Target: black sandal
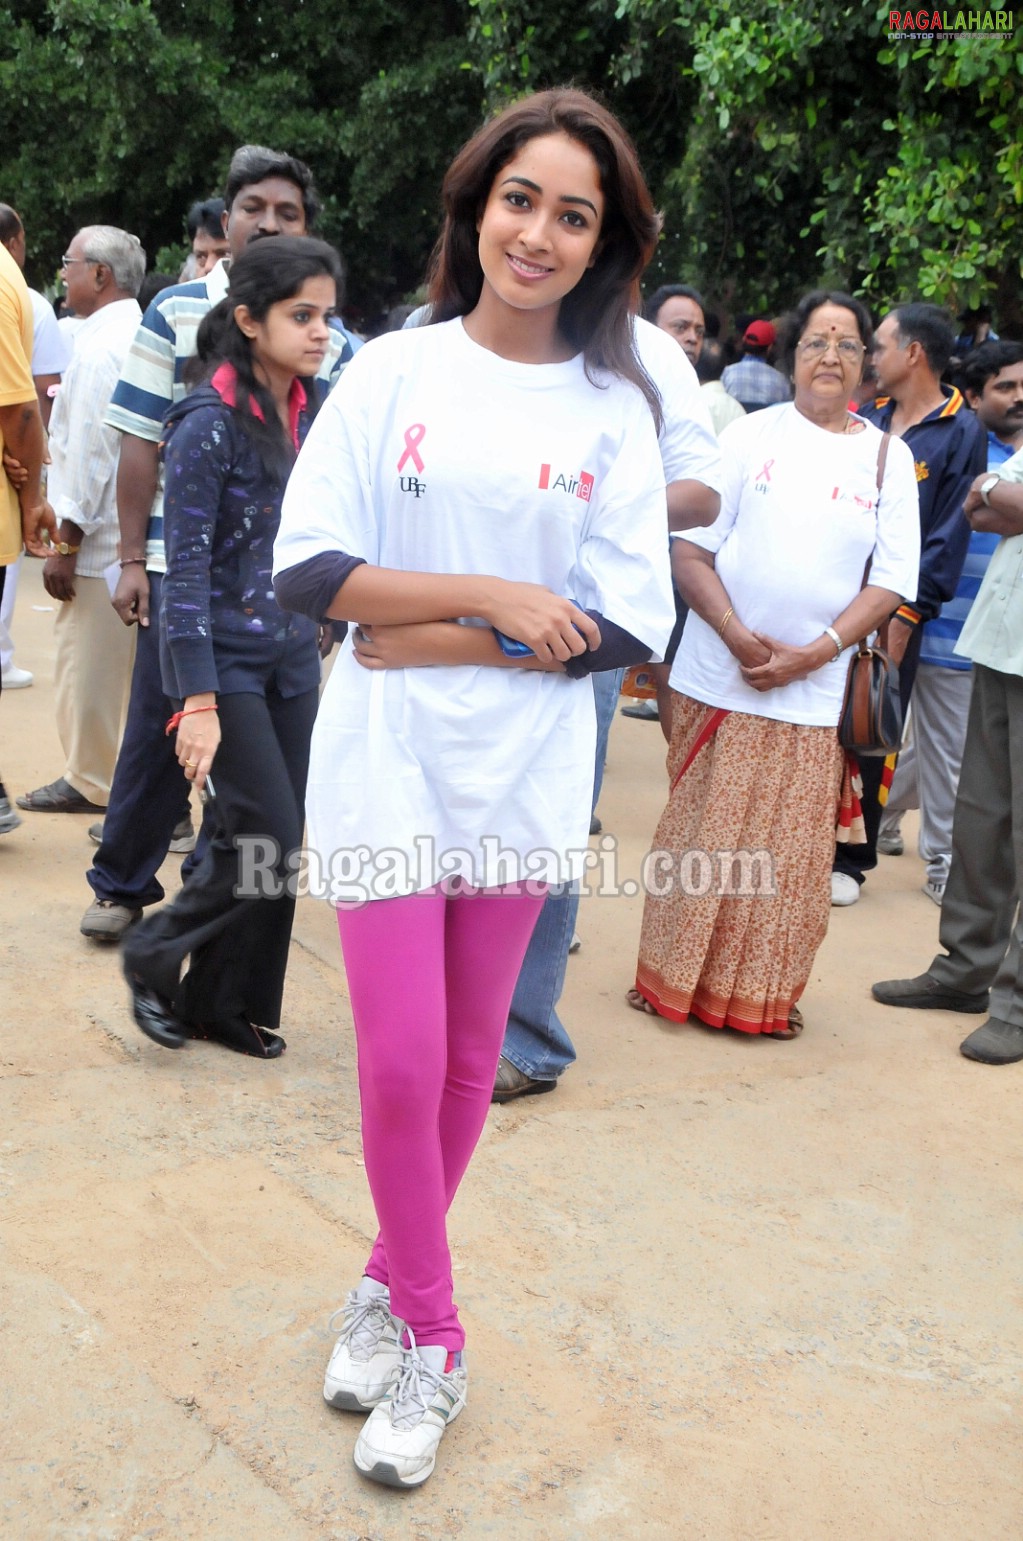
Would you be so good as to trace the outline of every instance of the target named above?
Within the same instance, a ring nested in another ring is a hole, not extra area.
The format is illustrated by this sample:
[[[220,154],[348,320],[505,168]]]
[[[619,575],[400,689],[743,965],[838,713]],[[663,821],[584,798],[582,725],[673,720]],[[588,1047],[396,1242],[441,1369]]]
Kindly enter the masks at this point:
[[[212,1023],[188,1025],[184,1029],[186,1036],[194,1040],[215,1042],[236,1052],[263,1059],[276,1059],[286,1050],[286,1041],[277,1034],[251,1024],[246,1018],[240,1016]]]

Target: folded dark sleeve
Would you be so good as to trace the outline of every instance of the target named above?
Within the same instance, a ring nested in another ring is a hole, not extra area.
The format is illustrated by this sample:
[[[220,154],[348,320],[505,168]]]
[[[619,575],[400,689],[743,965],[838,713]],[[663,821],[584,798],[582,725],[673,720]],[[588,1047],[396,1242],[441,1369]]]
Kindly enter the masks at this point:
[[[961,411],[954,420],[952,431],[955,441],[947,457],[927,524],[921,528],[921,554],[917,594],[913,608],[924,621],[935,618],[944,604],[954,597],[966,558],[971,532],[969,523],[962,511],[963,503],[975,477],[987,468],[987,435],[972,412]]]
[[[337,593],[353,570],[360,565],[365,565],[365,560],[339,551],[319,553],[278,574],[273,581],[275,596],[282,609],[307,616],[318,623],[327,621],[327,612]],[[344,626],[342,622],[331,622],[336,626]]]
[[[653,650],[624,629],[609,621],[598,612],[589,609],[584,612],[599,626],[601,641],[597,648],[572,657],[564,665],[566,674],[572,679],[581,679],[593,673],[611,671],[650,661]]]

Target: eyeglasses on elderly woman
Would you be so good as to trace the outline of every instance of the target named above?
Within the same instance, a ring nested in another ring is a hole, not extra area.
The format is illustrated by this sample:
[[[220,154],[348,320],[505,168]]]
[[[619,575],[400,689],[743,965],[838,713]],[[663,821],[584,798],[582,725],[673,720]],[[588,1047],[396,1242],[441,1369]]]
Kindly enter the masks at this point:
[[[817,335],[801,339],[797,345],[797,351],[805,357],[813,358],[822,357],[831,346],[836,347],[841,359],[846,362],[858,362],[865,353],[864,345],[860,341],[850,338],[836,338]]]

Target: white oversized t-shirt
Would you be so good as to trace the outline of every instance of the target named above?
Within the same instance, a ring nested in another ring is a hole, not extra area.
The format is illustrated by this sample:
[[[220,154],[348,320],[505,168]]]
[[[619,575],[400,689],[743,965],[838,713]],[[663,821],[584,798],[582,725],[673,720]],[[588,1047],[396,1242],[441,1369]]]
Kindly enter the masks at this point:
[[[659,440],[666,482],[696,480],[716,491],[721,491],[721,465],[718,441],[695,370],[681,347],[665,332],[637,316],[634,320],[634,340],[642,365],[660,393],[663,422]]]
[[[899,438],[891,437],[880,500],[875,482],[882,433],[870,423],[856,434],[834,434],[815,425],[790,402],[752,413],[721,433],[723,476],[721,511],[714,526],[686,531],[682,538],[715,554],[715,567],[738,618],[749,628],[793,645],[805,645],[820,637],[855,597],[861,586],[867,559],[871,557],[870,582],[912,601],[916,594],[920,547],[918,495],[912,452]],[[849,662],[847,653],[801,680],[762,694],[744,682],[736,659],[708,624],[692,611],[669,679],[673,689],[707,704],[787,722],[823,726],[837,726]]]
[[[542,584],[599,612],[662,655],[674,618],[665,540],[665,484],[652,415],[638,389],[613,377],[590,383],[581,358],[537,367],[505,360],[474,343],[458,320],[383,336],[360,350],[320,411],[289,480],[275,552],[275,574],[323,552],[342,550],[384,567],[435,573],[485,574]],[[313,738],[307,798],[309,843],[338,900],[395,896],[434,885],[455,871],[479,887],[551,873],[552,852],[563,878],[582,875],[592,789],[595,722],[591,681],[525,670],[467,666],[368,671],[356,663],[349,638],[342,648],[322,698]]]

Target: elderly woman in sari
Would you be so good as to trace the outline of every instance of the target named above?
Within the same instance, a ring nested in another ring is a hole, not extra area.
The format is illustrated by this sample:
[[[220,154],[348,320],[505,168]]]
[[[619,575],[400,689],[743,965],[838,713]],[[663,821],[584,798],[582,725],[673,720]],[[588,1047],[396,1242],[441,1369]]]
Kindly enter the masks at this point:
[[[915,592],[920,547],[916,485],[912,454],[898,439],[888,439],[848,408],[873,343],[869,317],[862,304],[846,295],[819,291],[804,297],[791,318],[782,351],[794,385],[794,399],[735,422],[721,437],[724,480],[720,515],[714,525],[673,541],[673,567],[679,590],[692,611],[670,678],[674,698],[668,768],[671,791],[646,864],[646,899],[635,987],[627,997],[634,1008],[673,1020],[786,1039],[797,1037],[804,1026],[797,1005],[827,927],[836,818],[843,764],[837,734],[850,648]]]

